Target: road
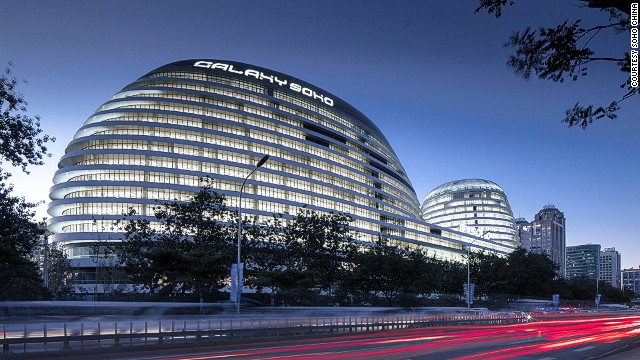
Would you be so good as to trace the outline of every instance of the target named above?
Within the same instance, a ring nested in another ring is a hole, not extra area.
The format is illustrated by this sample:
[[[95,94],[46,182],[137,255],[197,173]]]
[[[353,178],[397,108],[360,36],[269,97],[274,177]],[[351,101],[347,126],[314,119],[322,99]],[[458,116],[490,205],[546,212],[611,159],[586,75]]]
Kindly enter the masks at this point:
[[[122,350],[116,353],[92,352],[91,359],[169,360],[242,359],[293,359],[297,360],[318,359],[457,359],[461,360],[484,359],[597,359],[611,357],[617,359],[640,359],[640,315],[630,315],[615,317],[600,317],[596,315],[588,318],[582,317],[568,320],[540,321],[514,325],[464,326],[410,329],[363,334],[272,342],[260,342],[226,345],[210,345],[194,344],[177,348],[137,347]],[[47,359],[86,359],[88,354],[74,351],[62,354],[48,353]],[[27,358],[16,355],[16,359]]]

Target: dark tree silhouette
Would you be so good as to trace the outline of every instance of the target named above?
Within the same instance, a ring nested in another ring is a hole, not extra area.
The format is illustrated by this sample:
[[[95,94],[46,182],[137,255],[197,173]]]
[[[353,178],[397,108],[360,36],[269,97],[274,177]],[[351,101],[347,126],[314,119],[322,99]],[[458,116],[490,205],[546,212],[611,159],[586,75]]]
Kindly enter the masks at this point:
[[[349,286],[354,289],[376,297],[383,297],[386,306],[397,305],[402,300],[407,301],[411,297],[428,294],[438,287],[442,262],[427,257],[423,252],[416,250],[402,249],[388,239],[382,237],[377,243],[370,246],[356,256],[354,269]],[[463,290],[461,285],[458,290]]]
[[[11,195],[12,188],[0,182],[0,301],[7,300],[40,300],[48,297],[44,284],[36,263],[31,260],[31,256],[39,245],[39,236],[43,234],[43,225],[33,221],[34,213],[31,209],[36,205],[27,202],[21,197],[15,197]]]
[[[45,143],[55,140],[42,132],[38,116],[33,118],[26,115],[27,103],[22,95],[15,90],[19,82],[12,74],[11,62],[0,78],[0,300],[22,300],[47,298],[48,294],[43,285],[36,263],[30,259],[39,245],[38,237],[44,233],[44,224],[33,220],[35,214],[33,209],[37,204],[27,202],[23,197],[12,196],[13,187],[5,182],[11,175],[2,167],[5,161],[27,173],[27,165],[40,165],[44,156],[49,156]]]
[[[628,36],[630,25],[629,19],[631,0],[579,0],[589,8],[598,9],[608,16],[608,21],[600,25],[589,27],[583,27],[580,20],[571,21],[567,20],[555,27],[534,29],[528,28],[514,33],[505,44],[506,47],[513,47],[516,53],[508,58],[507,64],[520,76],[528,80],[533,74],[541,79],[562,82],[567,79],[575,81],[583,76],[587,76],[589,71],[588,65],[598,62],[612,64],[627,77],[619,86],[622,90],[621,95],[606,105],[597,106],[591,105],[583,106],[578,102],[571,108],[565,111],[565,117],[561,120],[570,127],[577,126],[584,129],[595,120],[604,118],[615,119],[621,102],[638,94],[638,87],[631,87],[631,60],[629,52],[623,51],[615,55],[600,55],[591,47],[592,39],[606,34]],[[479,0],[480,4],[475,13],[484,10],[500,18],[504,7],[514,5],[514,0]]]
[[[251,260],[248,265],[252,275],[246,282],[260,289],[267,287],[271,289],[272,295],[277,296],[274,304],[284,303],[292,305],[318,304],[319,294],[325,294],[324,298],[333,301],[337,290],[348,273],[351,262],[357,250],[350,225],[353,220],[350,216],[342,213],[321,213],[308,209],[304,209],[288,221],[284,221],[282,215],[276,215],[270,223],[256,224],[248,229],[253,232],[248,253]]]
[[[50,155],[45,144],[56,140],[44,133],[40,127],[40,120],[38,116],[31,117],[27,115],[27,103],[22,95],[16,89],[19,82],[12,74],[12,64],[10,63],[0,78],[0,180],[5,179],[10,175],[2,166],[5,160],[14,166],[21,167],[24,172],[28,173],[27,165],[41,165],[43,157]]]
[[[132,208],[126,216],[124,226],[125,238],[117,250],[126,272],[131,276],[131,280],[160,300],[175,296],[200,298],[217,293],[226,283],[233,257],[234,242],[233,231],[225,224],[231,222],[230,213],[224,204],[224,197],[214,192],[209,185],[204,185],[190,202],[173,202],[157,208],[155,215],[159,222],[158,230],[147,220],[138,216]]]

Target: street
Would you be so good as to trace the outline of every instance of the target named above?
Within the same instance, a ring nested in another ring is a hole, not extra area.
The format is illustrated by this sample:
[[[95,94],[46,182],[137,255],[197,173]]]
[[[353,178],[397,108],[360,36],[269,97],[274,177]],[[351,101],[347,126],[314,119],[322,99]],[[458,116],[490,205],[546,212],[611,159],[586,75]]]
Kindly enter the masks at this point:
[[[640,346],[640,316],[627,314],[614,317],[608,314],[595,314],[591,317],[582,317],[573,319],[541,321],[511,325],[465,326],[407,329],[363,334],[266,342],[238,343],[221,345],[184,344],[175,348],[152,347],[137,347],[120,350],[114,353],[77,351],[62,353],[47,353],[49,359],[84,359],[89,352],[93,359],[197,360],[230,358],[237,359],[280,359],[293,358],[297,360],[316,359],[472,359],[592,359],[616,356],[621,359],[634,357],[625,357],[625,352],[637,353]],[[29,354],[16,355],[16,359],[28,358]]]

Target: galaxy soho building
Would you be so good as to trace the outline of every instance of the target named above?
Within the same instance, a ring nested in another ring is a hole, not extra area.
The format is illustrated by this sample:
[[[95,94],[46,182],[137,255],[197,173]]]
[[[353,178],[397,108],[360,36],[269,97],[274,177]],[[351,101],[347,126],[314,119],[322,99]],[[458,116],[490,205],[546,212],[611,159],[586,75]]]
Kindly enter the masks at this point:
[[[388,141],[374,123],[359,111],[331,93],[291,76],[253,65],[221,60],[185,60],[159,67],[126,86],[97,109],[78,130],[59,163],[50,195],[50,230],[54,233],[53,240],[64,244],[71,258],[89,274],[96,265],[92,260],[92,245],[98,241],[118,241],[123,235],[111,231],[111,223],[130,207],[152,220],[157,201],[189,200],[199,189],[201,177],[209,177],[215,190],[226,196],[229,208],[236,208],[241,183],[264,154],[270,155],[269,161],[247,181],[242,198],[243,213],[269,218],[275,213],[294,214],[303,207],[325,212],[331,211],[349,213],[354,219],[353,227],[363,242],[372,242],[382,234],[413,246],[421,246],[441,259],[461,259],[465,245],[473,242],[474,248],[506,254],[514,249],[513,245],[481,238],[426,223],[422,219],[420,204],[405,171]]]
[[[508,246],[518,246],[520,242],[518,231],[506,194],[500,186],[494,182],[483,179],[464,179],[449,182],[441,185],[432,190],[427,196],[422,206],[424,219],[431,224],[435,224],[446,228],[453,229],[485,238],[492,239]]]

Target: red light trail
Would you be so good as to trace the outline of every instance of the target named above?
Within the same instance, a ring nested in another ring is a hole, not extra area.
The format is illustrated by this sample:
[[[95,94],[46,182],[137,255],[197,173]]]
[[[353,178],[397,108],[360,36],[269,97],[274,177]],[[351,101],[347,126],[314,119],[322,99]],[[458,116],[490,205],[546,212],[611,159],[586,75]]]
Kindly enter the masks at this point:
[[[490,359],[503,359],[553,351],[597,343],[605,343],[640,335],[640,315],[619,317],[586,318],[580,317],[569,320],[554,320],[508,325],[497,325],[485,327],[475,326],[464,326],[412,329],[307,340],[295,340],[273,343],[250,344],[243,350],[227,351],[216,348],[200,348],[200,353],[170,357],[145,357],[145,359],[162,360],[197,360],[239,358],[248,359],[279,359],[294,358],[298,360],[329,359],[389,359],[412,358],[433,354],[456,354],[450,357],[461,360]]]

